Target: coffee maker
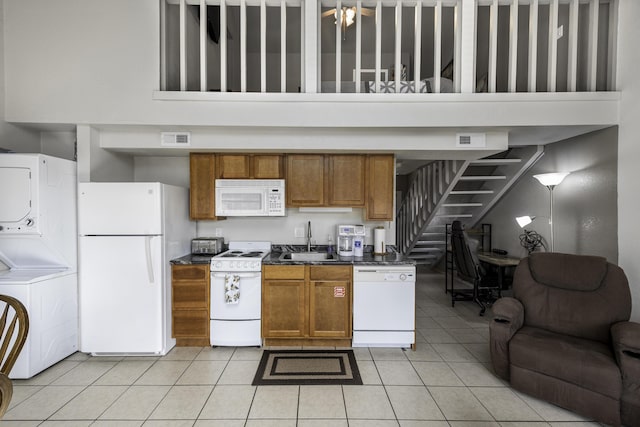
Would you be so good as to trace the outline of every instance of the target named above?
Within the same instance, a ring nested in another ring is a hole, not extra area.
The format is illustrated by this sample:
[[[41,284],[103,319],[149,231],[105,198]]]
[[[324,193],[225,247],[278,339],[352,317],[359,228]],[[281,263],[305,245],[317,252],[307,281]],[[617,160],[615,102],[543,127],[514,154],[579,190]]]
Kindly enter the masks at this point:
[[[349,256],[362,257],[363,255],[364,240],[365,234],[365,227],[361,224],[357,224],[355,225],[338,225],[337,241],[338,245],[338,255],[343,256]]]

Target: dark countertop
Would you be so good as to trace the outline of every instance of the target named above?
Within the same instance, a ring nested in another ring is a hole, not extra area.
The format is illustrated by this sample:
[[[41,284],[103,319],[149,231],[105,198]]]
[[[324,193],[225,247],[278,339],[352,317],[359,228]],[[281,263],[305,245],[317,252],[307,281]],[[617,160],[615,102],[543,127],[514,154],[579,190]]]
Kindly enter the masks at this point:
[[[198,255],[188,254],[179,258],[173,259],[170,262],[171,264],[180,265],[205,264],[210,264],[211,259],[213,255]]]
[[[281,260],[279,259],[283,252],[295,252],[306,251],[306,246],[292,245],[273,245],[272,250],[263,260],[263,265],[369,265],[415,265],[415,261],[405,257],[401,254],[396,252],[392,246],[387,247],[392,251],[384,255],[376,255],[371,252],[371,247],[365,247],[364,257],[340,256],[338,260],[316,261],[303,261]],[[209,264],[211,260],[212,256],[198,255],[187,254],[179,258],[173,259],[169,263],[177,265]],[[312,249],[319,252],[326,252],[326,247],[318,246]]]
[[[280,260],[281,252],[271,252],[263,261],[263,265],[355,265],[411,265],[415,264],[415,261],[407,258],[398,253],[391,253],[384,255],[375,255],[369,252],[365,253],[363,257],[341,256],[336,260],[328,261],[302,261]]]

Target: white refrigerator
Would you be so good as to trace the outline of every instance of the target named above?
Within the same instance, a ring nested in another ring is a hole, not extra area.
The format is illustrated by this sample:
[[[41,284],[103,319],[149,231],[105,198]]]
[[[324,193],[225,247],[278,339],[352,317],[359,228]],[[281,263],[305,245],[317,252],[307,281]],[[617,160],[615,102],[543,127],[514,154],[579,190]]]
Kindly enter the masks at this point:
[[[79,267],[80,350],[95,355],[125,354],[134,355],[164,355],[175,346],[171,325],[171,277],[170,260],[189,253],[191,240],[195,235],[195,223],[189,220],[189,208],[188,189],[159,183],[80,183],[78,189]]]

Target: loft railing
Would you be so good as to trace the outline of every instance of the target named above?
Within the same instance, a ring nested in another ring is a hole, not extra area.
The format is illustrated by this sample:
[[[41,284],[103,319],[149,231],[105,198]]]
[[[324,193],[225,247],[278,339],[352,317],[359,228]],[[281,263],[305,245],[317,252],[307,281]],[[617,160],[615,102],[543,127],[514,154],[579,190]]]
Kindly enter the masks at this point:
[[[618,0],[161,0],[161,89],[165,91],[236,92],[376,93],[475,92],[562,92],[616,90],[615,75]]]

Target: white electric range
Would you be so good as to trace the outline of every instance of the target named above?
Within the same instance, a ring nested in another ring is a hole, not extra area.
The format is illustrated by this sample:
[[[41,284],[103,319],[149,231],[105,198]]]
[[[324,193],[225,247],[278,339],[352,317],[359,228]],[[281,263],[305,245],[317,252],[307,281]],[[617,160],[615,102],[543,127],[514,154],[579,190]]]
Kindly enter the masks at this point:
[[[261,275],[262,261],[269,253],[271,249],[271,242],[260,242],[238,241],[229,243],[228,250],[215,256],[211,260],[210,272],[211,276],[210,302],[210,342],[212,346],[258,346],[262,345],[261,334]]]

